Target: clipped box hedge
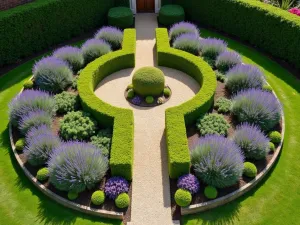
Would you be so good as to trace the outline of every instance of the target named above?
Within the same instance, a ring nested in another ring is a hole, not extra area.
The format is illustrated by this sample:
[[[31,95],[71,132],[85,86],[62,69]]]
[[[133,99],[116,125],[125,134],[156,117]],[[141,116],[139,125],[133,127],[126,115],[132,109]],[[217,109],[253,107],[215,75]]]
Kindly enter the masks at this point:
[[[189,173],[190,167],[190,157],[186,131],[186,125],[190,125],[196,122],[200,115],[205,114],[211,107],[213,103],[214,95],[217,85],[215,73],[208,64],[199,57],[193,55],[170,47],[167,29],[163,28],[158,28],[156,31],[158,65],[173,68],[181,71],[193,77],[199,84],[201,88],[199,92],[190,100],[178,106],[167,109],[165,114],[166,116],[166,137],[168,156],[169,176],[172,178],[177,178],[182,175]]]
[[[78,90],[82,105],[85,111],[90,112],[102,126],[113,126],[113,134],[110,159],[110,168],[113,176],[121,176],[129,180],[132,180],[133,164],[134,138],[134,119],[132,110],[115,107],[99,99],[94,93],[95,88],[100,82],[102,80],[113,73],[126,68],[131,68],[135,66],[135,53],[136,33],[135,29],[125,29],[124,32],[123,46],[122,50],[116,51],[105,55],[97,59],[86,66],[81,73],[78,82]]]
[[[29,56],[36,52],[46,49],[55,44],[60,43],[71,38],[94,28],[99,27],[104,24],[109,9],[114,6],[114,0],[46,0],[35,0],[34,2],[22,5],[15,8],[0,12],[0,67],[6,64],[14,63],[18,60],[23,57]]]
[[[230,34],[234,35],[245,41],[249,42],[260,49],[265,51],[276,57],[286,60],[297,68],[300,68],[300,56],[299,52],[300,46],[300,17],[281,9],[259,1],[249,0],[203,0],[199,1],[191,0],[173,0],[173,4],[178,4],[184,7],[187,18],[198,23],[211,26]]]

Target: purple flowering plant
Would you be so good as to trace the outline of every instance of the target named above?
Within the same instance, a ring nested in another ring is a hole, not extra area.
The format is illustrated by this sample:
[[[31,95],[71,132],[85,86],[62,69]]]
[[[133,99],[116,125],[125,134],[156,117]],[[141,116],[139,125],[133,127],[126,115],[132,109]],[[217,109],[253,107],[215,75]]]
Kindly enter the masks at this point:
[[[88,63],[96,59],[97,58],[102,56],[110,52],[111,52],[111,48],[110,44],[106,41],[101,39],[89,39],[83,44],[81,48],[85,63]]]
[[[225,41],[215,38],[209,38],[205,39],[201,39],[200,44],[200,48],[202,57],[206,57],[210,59],[215,60],[218,55],[225,51],[227,47],[227,43]]]
[[[103,27],[99,30],[96,32],[95,37],[97,39],[102,39],[109,43],[114,51],[115,50],[121,49],[123,40],[123,31],[115,27],[110,26],[106,26],[104,27]]]
[[[127,180],[121,177],[113,177],[109,179],[108,179],[105,185],[105,195],[109,198],[114,200],[115,199],[116,199],[119,194],[124,193],[128,193],[129,189],[129,184]]]
[[[199,37],[196,35],[192,33],[185,33],[187,34],[182,34],[175,39],[172,46],[177,49],[185,51],[195,55],[199,55],[200,45]]]
[[[76,72],[82,68],[84,64],[84,59],[81,51],[79,48],[71,46],[67,46],[60,48],[55,51],[54,50],[53,56],[57,58],[61,59],[68,63],[71,68],[72,68],[74,72]]]
[[[241,56],[236,52],[232,51],[228,51],[226,50],[219,55],[216,60],[216,66],[219,71],[223,73],[225,73],[230,69],[235,66],[241,63]]]
[[[193,34],[199,38],[200,37],[200,33],[199,30],[196,25],[193,24],[188,22],[180,22],[175,24],[170,28],[169,33],[169,37],[171,42],[172,42],[179,36],[183,34],[185,34],[189,33]]]
[[[190,192],[191,194],[195,194],[199,191],[200,187],[200,184],[196,176],[195,176],[191,174],[188,174],[180,176],[177,182],[177,188],[186,190]]]

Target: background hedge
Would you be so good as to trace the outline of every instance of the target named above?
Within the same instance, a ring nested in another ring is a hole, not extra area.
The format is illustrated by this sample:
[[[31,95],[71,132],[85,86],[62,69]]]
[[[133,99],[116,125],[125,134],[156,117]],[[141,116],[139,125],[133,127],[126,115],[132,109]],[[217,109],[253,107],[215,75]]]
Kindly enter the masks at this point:
[[[57,44],[74,36],[76,36],[86,31],[100,26],[104,24],[108,10],[114,6],[114,0],[42,0],[36,0],[36,1],[8,10],[0,12],[0,67],[6,64],[14,63],[20,58],[28,56],[36,52],[46,49],[52,45]]]

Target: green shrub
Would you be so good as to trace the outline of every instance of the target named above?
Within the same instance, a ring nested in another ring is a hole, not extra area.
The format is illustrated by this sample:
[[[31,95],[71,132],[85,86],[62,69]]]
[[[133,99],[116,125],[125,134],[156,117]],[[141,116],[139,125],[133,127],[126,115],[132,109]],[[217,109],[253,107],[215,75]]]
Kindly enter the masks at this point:
[[[230,126],[223,116],[218,114],[213,113],[211,114],[207,114],[199,118],[196,125],[202,136],[204,136],[208,134],[217,134],[226,136],[229,128],[230,128]]]
[[[105,129],[100,130],[96,136],[92,136],[91,138],[91,142],[92,144],[100,149],[101,149],[103,155],[108,156],[109,156],[111,147],[112,134],[112,130],[109,128]]]
[[[228,99],[224,97],[219,97],[221,98],[218,98],[214,106],[215,108],[216,110],[217,108],[218,113],[226,113],[230,112],[231,107],[232,103],[231,100]]]
[[[174,24],[185,20],[185,14],[184,10],[181,6],[177,5],[165,5],[163,6],[162,6],[159,12],[158,19],[159,23],[166,26],[170,26]]]
[[[68,92],[63,92],[54,96],[56,107],[56,109],[57,113],[62,114],[69,112],[76,111],[79,107],[79,98],[76,94]]]
[[[269,136],[271,142],[277,145],[278,144],[280,143],[282,138],[281,134],[277,131],[273,131],[271,132],[270,132],[268,136]]]
[[[91,114],[81,111],[77,111],[75,112],[69,112],[69,113],[65,115],[60,124],[60,136],[65,140],[87,140],[92,136],[95,134],[97,127],[97,122],[89,115]]]
[[[243,174],[248,177],[253,178],[257,175],[257,169],[255,165],[253,163],[249,162],[245,162],[244,165],[244,169]]]
[[[217,189],[216,188],[211,186],[207,186],[206,188],[205,186],[204,194],[206,198],[211,199],[215,199],[217,197],[218,193]]]
[[[129,89],[127,93],[127,97],[128,99],[132,99],[135,95],[135,93],[133,89]]]
[[[22,138],[18,139],[19,140],[15,143],[15,147],[16,151],[22,151],[24,149],[25,145],[25,138]]]
[[[79,76],[77,76],[73,79],[72,84],[72,89],[77,90],[77,84]]]
[[[224,83],[226,79],[226,75],[225,75],[222,73],[218,71],[214,72],[216,73],[217,80],[223,83]]]
[[[100,205],[104,203],[105,199],[105,193],[103,191],[99,190],[100,191],[96,191],[92,194],[91,198],[91,202],[95,205]]]
[[[48,168],[41,168],[43,169],[39,169],[36,176],[37,180],[42,181],[43,181],[47,180],[49,176],[49,172]]]
[[[275,151],[275,147],[274,143],[270,142],[269,141],[269,146],[270,152],[274,152]]]
[[[25,81],[23,85],[23,88],[26,89],[32,89],[34,85],[34,84],[32,80],[27,80],[29,81]]]
[[[78,193],[73,191],[69,191],[68,194],[68,199],[73,201],[74,200],[78,198]]]
[[[129,84],[127,87],[127,90],[132,89],[133,89],[133,84]]]
[[[132,79],[133,88],[135,92],[143,96],[157,96],[163,93],[163,92],[165,85],[165,80],[164,73],[160,70],[158,68],[152,67],[143,67],[135,72]]]
[[[164,96],[169,97],[171,94],[171,90],[168,88],[164,88],[164,92],[163,90]]]
[[[151,96],[147,96],[145,99],[146,103],[148,104],[152,104],[154,102],[154,98]]]
[[[192,196],[190,192],[186,190],[182,189],[178,189],[176,192],[174,197],[176,204],[182,207],[185,207],[190,205],[192,200]]]
[[[111,8],[108,13],[108,24],[111,26],[115,26],[123,29],[128,28],[130,28],[133,24],[133,14],[130,8],[128,7],[113,7],[115,8]]]
[[[273,90],[273,89],[270,85],[266,84],[262,87],[262,90],[269,92],[272,92]]]
[[[130,203],[130,199],[128,194],[127,193],[123,193],[119,195],[118,196],[115,200],[115,203],[117,207],[123,209],[123,208],[127,208],[128,207]]]

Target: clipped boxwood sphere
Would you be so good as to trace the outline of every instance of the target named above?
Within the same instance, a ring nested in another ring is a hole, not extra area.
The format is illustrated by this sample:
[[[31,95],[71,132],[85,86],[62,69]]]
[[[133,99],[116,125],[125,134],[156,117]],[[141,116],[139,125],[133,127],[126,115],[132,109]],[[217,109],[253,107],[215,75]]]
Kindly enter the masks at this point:
[[[27,80],[29,81],[25,81],[23,85],[23,88],[26,89],[32,89],[34,85],[34,82],[31,80]]]
[[[133,89],[129,89],[127,93],[127,97],[128,99],[132,99],[135,95],[134,90]]]
[[[271,152],[275,151],[275,147],[274,143],[270,142],[269,141],[269,146],[270,152]]]
[[[91,200],[94,205],[100,205],[104,203],[105,199],[105,195],[103,191],[99,190],[100,191],[95,191],[92,195]]]
[[[177,23],[185,20],[185,13],[183,8],[179,5],[165,5],[161,7],[158,18],[159,22],[160,23],[166,26],[169,26],[175,23]]]
[[[47,180],[49,176],[49,172],[48,168],[43,168],[39,170],[38,170],[36,178],[38,179],[36,180],[43,181]]]
[[[257,175],[257,169],[255,165],[253,163],[249,162],[245,162],[244,165],[244,169],[243,174],[248,177],[253,178]]]
[[[147,104],[152,104],[154,102],[154,98],[151,96],[147,96],[145,100]]]
[[[113,7],[115,8],[111,8],[108,13],[108,24],[111,26],[115,26],[123,29],[131,27],[133,24],[133,14],[130,8],[126,7]]]
[[[73,191],[69,191],[68,194],[68,199],[70,200],[74,200],[78,198],[78,193]]]
[[[163,91],[165,86],[165,78],[163,73],[161,70],[154,67],[143,67],[135,72],[133,76],[132,81],[134,91],[140,95],[145,96],[157,96],[164,92]]]
[[[275,144],[279,144],[281,141],[282,136],[281,135],[278,131],[273,131],[269,133],[269,137],[271,142]]]
[[[215,187],[211,186],[207,186],[206,188],[205,186],[204,195],[207,197],[205,198],[211,199],[215,199],[217,197],[218,193],[217,189]]]
[[[119,194],[115,200],[115,203],[117,207],[122,209],[123,208],[127,208],[129,206],[130,200],[129,195],[126,193],[121,193],[120,196]]]
[[[185,207],[190,205],[192,200],[192,196],[190,192],[186,190],[182,189],[178,189],[175,194],[175,200],[176,204],[182,207]]]
[[[16,151],[22,151],[25,146],[25,139],[24,138],[20,138],[15,144],[15,147]]]
[[[169,97],[171,94],[171,92],[169,88],[164,88],[164,96]]]

